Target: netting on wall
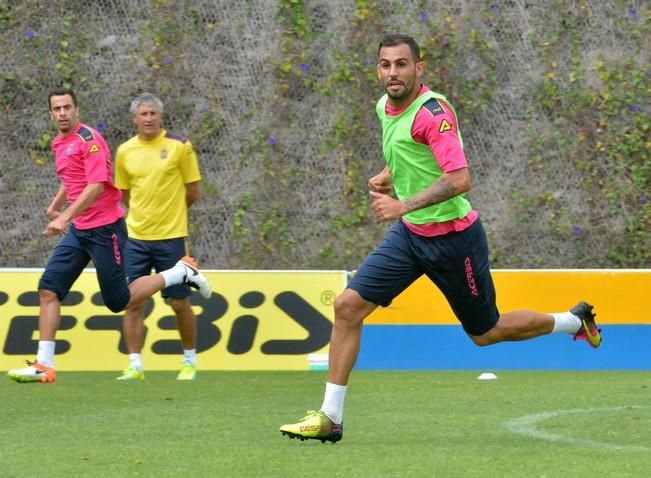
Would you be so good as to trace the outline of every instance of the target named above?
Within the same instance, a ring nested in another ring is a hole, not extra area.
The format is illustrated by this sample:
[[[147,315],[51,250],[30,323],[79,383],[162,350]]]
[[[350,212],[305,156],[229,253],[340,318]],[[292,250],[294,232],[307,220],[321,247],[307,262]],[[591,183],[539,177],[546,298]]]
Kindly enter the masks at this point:
[[[649,72],[648,8],[643,1],[507,1],[451,0],[446,2],[403,0],[381,2],[257,0],[240,2],[139,0],[9,1],[0,5],[0,205],[4,211],[0,236],[0,265],[7,267],[43,267],[56,240],[41,238],[46,207],[58,187],[48,143],[54,133],[47,115],[47,90],[66,84],[74,87],[80,100],[83,121],[103,132],[112,150],[135,133],[128,109],[131,98],[145,90],[161,96],[166,106],[165,128],[190,136],[198,153],[203,176],[203,197],[191,210],[191,249],[206,268],[355,268],[388,227],[373,220],[366,206],[365,181],[383,167],[374,101],[383,93],[373,76],[377,45],[382,33],[400,31],[416,37],[427,55],[425,83],[447,95],[457,108],[475,186],[469,197],[479,211],[491,239],[494,264],[504,267],[573,267],[648,266],[651,262],[649,237],[648,178],[639,168],[649,167],[648,149],[622,157],[635,163],[621,175],[621,188],[636,192],[614,197],[585,180],[602,166],[604,176],[613,173],[617,159],[597,152],[599,164],[582,168],[582,145],[567,140],[591,133],[585,125],[604,121],[600,112],[568,103],[577,84],[598,96],[606,88],[597,66],[630,62],[629,68]],[[624,233],[642,220],[637,246],[642,252],[634,256],[612,255],[613,231]],[[640,132],[640,117],[649,113],[648,87],[642,96],[631,90],[630,123]],[[578,88],[575,97],[586,103]]]

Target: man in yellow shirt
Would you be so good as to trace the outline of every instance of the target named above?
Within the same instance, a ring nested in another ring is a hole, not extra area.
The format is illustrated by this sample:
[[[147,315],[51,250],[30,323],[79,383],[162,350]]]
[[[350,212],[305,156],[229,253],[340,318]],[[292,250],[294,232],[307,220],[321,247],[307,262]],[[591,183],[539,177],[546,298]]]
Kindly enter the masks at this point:
[[[161,127],[164,105],[160,99],[149,93],[143,93],[131,102],[130,109],[138,134],[120,145],[117,151],[115,185],[123,191],[123,201],[128,208],[127,223],[129,237],[125,251],[126,270],[129,282],[151,273],[152,268],[157,271],[166,269],[187,254],[188,220],[188,209],[200,196],[200,173],[196,154],[189,139],[169,132]],[[184,354],[183,365],[176,379],[183,380],[192,380],[196,378],[196,317],[190,305],[190,289],[183,284],[164,288],[162,294],[175,313]],[[144,301],[127,309],[123,321],[123,332],[130,363],[118,380],[144,380],[141,352],[144,340]]]

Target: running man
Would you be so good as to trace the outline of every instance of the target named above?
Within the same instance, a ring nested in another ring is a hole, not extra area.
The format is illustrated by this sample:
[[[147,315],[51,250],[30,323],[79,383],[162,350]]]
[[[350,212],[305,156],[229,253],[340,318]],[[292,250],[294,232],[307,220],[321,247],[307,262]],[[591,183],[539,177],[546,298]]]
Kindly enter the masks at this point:
[[[8,377],[18,382],[52,383],[57,377],[54,366],[55,336],[61,320],[61,305],[74,283],[91,260],[94,264],[104,304],[113,312],[118,312],[143,301],[163,288],[179,284],[186,284],[195,288],[207,299],[211,294],[210,284],[198,270],[193,258],[183,257],[159,274],[140,278],[128,285],[124,261],[124,248],[127,238],[124,211],[120,205],[121,192],[114,185],[110,150],[100,133],[79,121],[80,114],[75,93],[71,89],[53,90],[48,97],[49,114],[58,131],[51,145],[55,158],[55,165],[61,184],[46,211],[49,222],[42,234],[48,236],[64,236],[56,246],[38,283],[40,305],[38,350],[35,362],[28,362],[28,367],[8,371]]]
[[[471,181],[454,110],[446,98],[420,83],[423,67],[418,44],[409,36],[391,34],[384,37],[379,45],[377,73],[386,93],[377,103],[376,109],[383,131],[383,151],[387,166],[368,181],[373,211],[379,220],[394,222],[383,242],[367,257],[334,305],[335,320],[330,343],[328,380],[322,405],[319,411],[309,411],[300,422],[281,426],[279,432],[292,438],[337,442],[343,437],[343,408],[349,377],[358,356],[363,320],[378,306],[386,306],[413,282],[424,274],[441,290],[470,339],[480,347],[507,341],[519,341],[553,333],[572,334],[575,339],[585,339],[594,349],[601,344],[600,332],[595,323],[591,305],[581,301],[568,312],[544,314],[528,310],[500,314],[496,306],[496,295],[489,268],[486,235],[477,214],[463,194],[471,190]]]

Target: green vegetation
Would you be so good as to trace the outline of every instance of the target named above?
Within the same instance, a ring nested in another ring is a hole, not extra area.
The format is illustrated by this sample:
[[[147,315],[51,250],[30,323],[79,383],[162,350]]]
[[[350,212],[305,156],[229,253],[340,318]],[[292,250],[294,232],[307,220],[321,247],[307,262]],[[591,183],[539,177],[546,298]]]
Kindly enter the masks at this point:
[[[133,95],[147,90],[162,96],[169,110],[167,126],[190,137],[202,163],[204,199],[191,209],[191,231],[203,239],[193,251],[207,267],[282,269],[354,269],[383,236],[387,225],[376,222],[369,210],[366,180],[383,167],[375,102],[382,93],[375,70],[377,43],[385,32],[407,32],[419,41],[425,66],[424,83],[447,96],[458,112],[474,183],[469,197],[484,219],[491,241],[493,268],[562,267],[642,268],[651,265],[651,130],[650,109],[649,9],[619,0],[610,0],[597,7],[586,1],[551,0],[546,7],[534,3],[466,1],[453,3],[356,0],[339,9],[326,2],[279,0],[272,2],[243,2],[223,8],[202,2],[155,0],[146,5],[112,0],[70,9],[67,1],[3,3],[0,7],[0,50],[8,67],[0,73],[0,131],[6,140],[0,196],[10,213],[0,254],[6,266],[42,266],[48,247],[38,254],[24,254],[23,230],[39,230],[43,219],[33,213],[54,186],[49,142],[54,133],[44,111],[44,92],[57,85],[77,88],[84,120],[104,134],[112,149],[134,133],[127,108]]]

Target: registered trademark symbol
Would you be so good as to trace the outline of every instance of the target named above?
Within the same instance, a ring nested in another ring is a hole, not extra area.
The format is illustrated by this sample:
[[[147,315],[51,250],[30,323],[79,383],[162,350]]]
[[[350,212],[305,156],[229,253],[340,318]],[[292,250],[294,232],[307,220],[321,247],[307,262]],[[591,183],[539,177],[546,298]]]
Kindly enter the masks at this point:
[[[333,305],[336,297],[336,293],[331,290],[326,290],[321,293],[321,300],[322,304],[330,306],[331,305]]]

